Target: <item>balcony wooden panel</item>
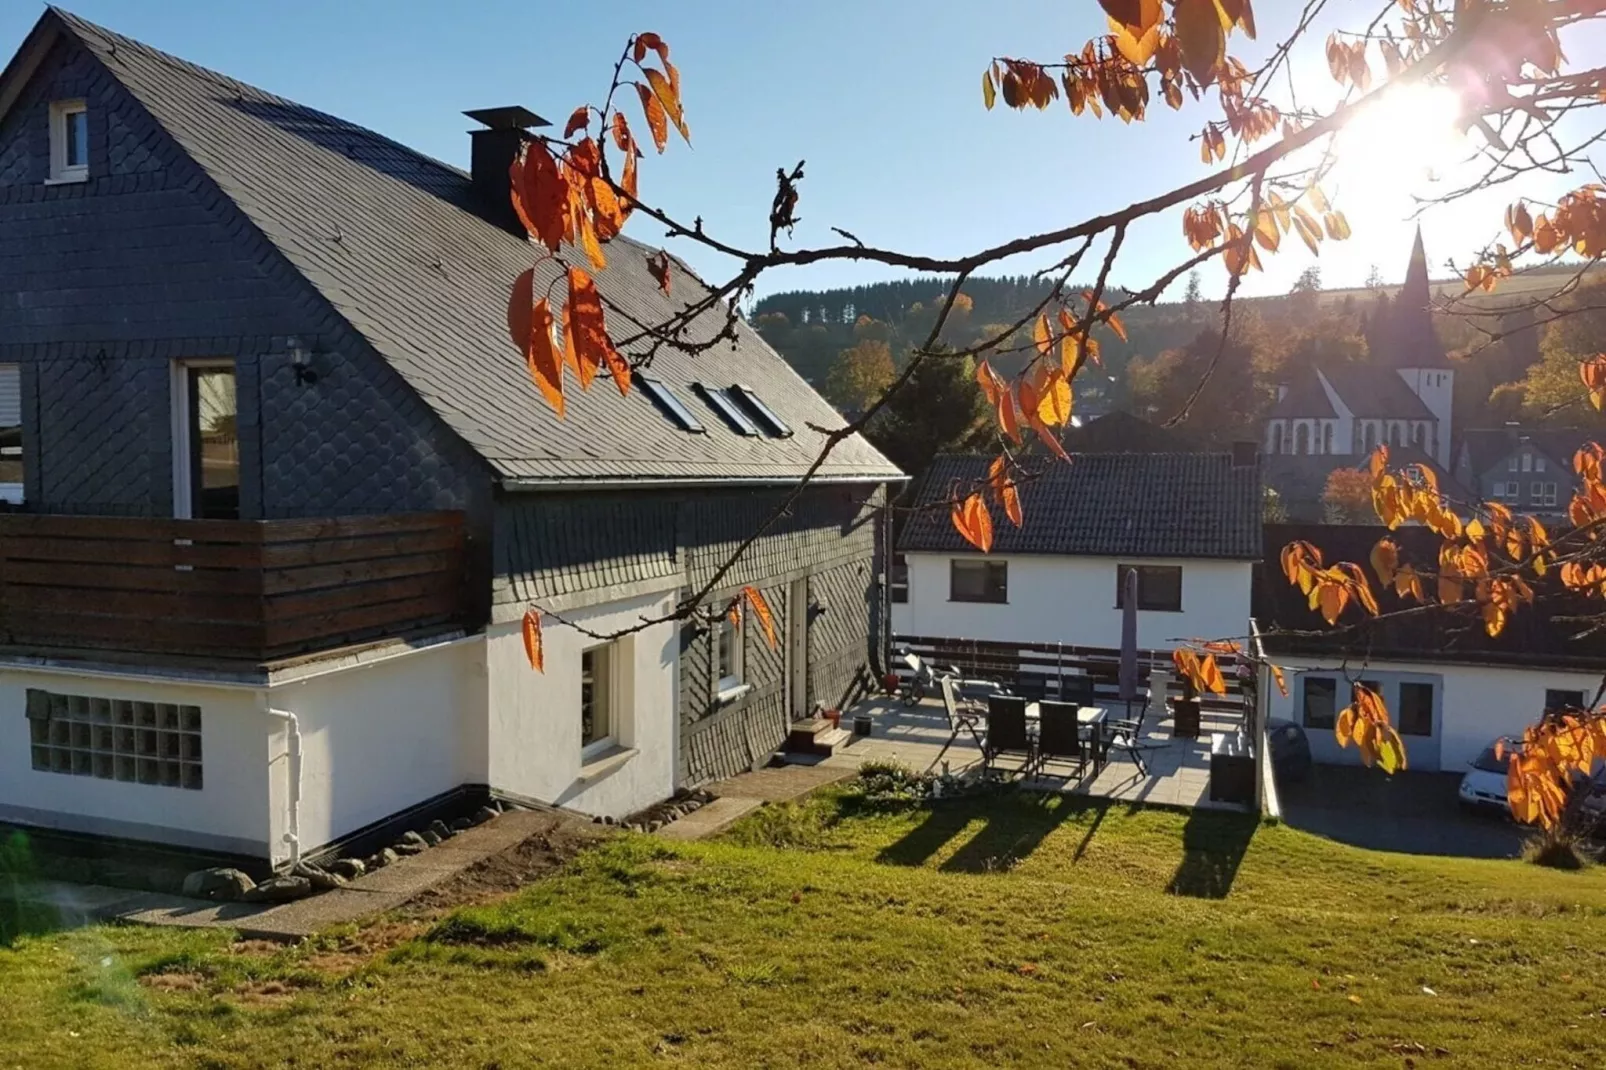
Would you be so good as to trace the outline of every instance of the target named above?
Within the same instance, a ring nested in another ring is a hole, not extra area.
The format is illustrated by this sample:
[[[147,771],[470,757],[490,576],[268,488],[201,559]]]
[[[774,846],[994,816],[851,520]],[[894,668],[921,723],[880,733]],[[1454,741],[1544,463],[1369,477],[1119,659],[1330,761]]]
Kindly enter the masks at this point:
[[[459,512],[259,521],[216,521],[17,514],[0,517],[0,642],[11,650],[89,657],[106,653],[263,662],[431,628],[463,625],[466,605],[464,517]]]

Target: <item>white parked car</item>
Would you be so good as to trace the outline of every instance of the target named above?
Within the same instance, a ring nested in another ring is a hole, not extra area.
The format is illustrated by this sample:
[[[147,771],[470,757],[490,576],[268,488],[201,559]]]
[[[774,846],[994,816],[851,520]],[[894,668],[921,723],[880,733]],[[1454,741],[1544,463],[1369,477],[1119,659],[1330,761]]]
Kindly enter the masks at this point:
[[[1498,811],[1509,815],[1507,791],[1507,759],[1505,751],[1497,759],[1494,744],[1490,744],[1471,762],[1460,783],[1458,794],[1461,805],[1470,810]],[[1513,750],[1513,745],[1507,744],[1506,751]]]
[[[1498,812],[1509,816],[1507,789],[1507,754],[1514,750],[1520,753],[1521,745],[1508,743],[1498,760],[1495,755],[1495,745],[1491,742],[1469,766],[1461,781],[1458,791],[1459,801],[1464,808],[1471,810]],[[1578,781],[1589,793],[1582,805],[1585,812],[1593,817],[1598,824],[1606,817],[1606,762],[1598,763],[1594,775],[1589,782]]]

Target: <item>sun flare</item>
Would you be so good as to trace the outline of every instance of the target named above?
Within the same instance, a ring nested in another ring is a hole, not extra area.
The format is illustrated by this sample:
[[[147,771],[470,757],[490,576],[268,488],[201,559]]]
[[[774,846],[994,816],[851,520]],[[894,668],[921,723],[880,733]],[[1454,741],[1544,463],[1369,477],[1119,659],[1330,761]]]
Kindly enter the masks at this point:
[[[1359,197],[1377,206],[1395,201],[1408,202],[1412,193],[1423,194],[1425,185],[1442,178],[1465,158],[1466,138],[1458,127],[1459,99],[1452,89],[1440,86],[1409,85],[1395,89],[1351,118],[1335,139],[1336,163],[1332,174],[1346,199]]]

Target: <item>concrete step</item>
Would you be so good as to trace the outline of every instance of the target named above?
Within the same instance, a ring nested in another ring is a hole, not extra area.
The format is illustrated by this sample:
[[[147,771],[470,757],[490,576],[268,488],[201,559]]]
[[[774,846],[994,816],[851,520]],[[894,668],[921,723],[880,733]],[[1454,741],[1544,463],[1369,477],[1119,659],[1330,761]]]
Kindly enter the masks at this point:
[[[716,834],[765,803],[763,799],[737,796],[725,796],[715,800],[661,828],[655,835],[672,840],[697,840]]]
[[[846,745],[852,739],[852,733],[847,729],[834,726],[831,721],[824,718],[795,723],[784,747],[788,754],[828,757],[835,753],[838,748]]]

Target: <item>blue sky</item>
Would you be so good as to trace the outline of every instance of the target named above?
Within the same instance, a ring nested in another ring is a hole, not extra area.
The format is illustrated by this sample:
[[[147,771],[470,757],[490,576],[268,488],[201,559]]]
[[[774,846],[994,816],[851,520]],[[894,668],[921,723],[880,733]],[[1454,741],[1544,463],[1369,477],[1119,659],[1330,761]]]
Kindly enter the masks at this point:
[[[271,4],[216,0],[73,0],[68,8],[103,25],[255,85],[365,125],[451,163],[467,166],[466,108],[518,103],[559,123],[581,102],[599,102],[618,52],[631,31],[654,30],[668,40],[681,73],[693,151],[678,143],[643,162],[642,195],[684,218],[701,215],[709,232],[749,248],[764,244],[775,169],[807,159],[796,245],[832,243],[837,225],[876,245],[941,255],[963,253],[1027,232],[1054,228],[1165,190],[1204,173],[1190,136],[1218,111],[1203,103],[1177,114],[1158,106],[1143,125],[1072,117],[1061,102],[1042,113],[986,112],[980,100],[979,73],[995,54],[1052,59],[1103,29],[1096,0],[962,0],[817,0],[791,5],[689,0],[674,4],[481,1],[452,4],[406,0],[276,0]],[[1355,238],[1325,247],[1319,262],[1326,286],[1358,285],[1375,262],[1389,279],[1402,275],[1411,235],[1404,198],[1380,198],[1372,190],[1345,203]],[[1504,196],[1467,211],[1430,216],[1424,226],[1435,274],[1494,234]],[[1112,281],[1140,286],[1186,254],[1177,215],[1135,229]],[[877,265],[829,264],[765,276],[759,292],[853,284],[899,275]],[[1283,293],[1312,257],[1286,248],[1244,292]],[[21,0],[0,5],[0,47],[13,51],[43,9]],[[729,263],[683,240],[669,246],[712,280],[729,273]],[[1260,3],[1261,41],[1282,35],[1299,4]],[[1332,91],[1319,55],[1324,25],[1301,60],[1311,86]],[[657,243],[662,229],[641,219],[630,224],[635,237]],[[1206,294],[1221,292],[1226,275],[1216,266],[1203,276]],[[1024,270],[1038,263],[1024,260],[1000,270]]]

